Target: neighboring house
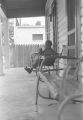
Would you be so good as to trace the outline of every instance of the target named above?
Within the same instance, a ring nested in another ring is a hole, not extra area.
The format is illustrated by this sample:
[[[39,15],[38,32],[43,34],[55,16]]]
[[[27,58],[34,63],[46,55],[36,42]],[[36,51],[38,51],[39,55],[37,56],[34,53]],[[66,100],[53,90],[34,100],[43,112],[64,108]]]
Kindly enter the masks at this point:
[[[14,29],[14,39],[15,45],[26,45],[35,44],[33,45],[40,44],[44,44],[45,42],[45,26],[15,26]]]
[[[31,54],[38,51],[39,47],[42,47],[43,49],[45,42],[45,26],[41,26],[37,25],[33,26],[28,25],[30,26],[25,26],[21,25],[23,26],[19,25],[17,27],[15,23],[14,28],[14,47],[12,43],[12,45],[10,45],[10,66],[12,67],[16,66],[14,67],[22,67],[28,65],[30,65]]]

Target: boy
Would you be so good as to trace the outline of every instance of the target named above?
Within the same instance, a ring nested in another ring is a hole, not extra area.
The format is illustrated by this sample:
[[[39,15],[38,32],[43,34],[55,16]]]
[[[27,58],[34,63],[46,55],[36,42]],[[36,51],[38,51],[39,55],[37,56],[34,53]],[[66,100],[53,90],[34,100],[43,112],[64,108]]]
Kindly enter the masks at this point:
[[[38,53],[38,55],[41,55],[45,57],[44,65],[46,66],[50,66],[54,65],[55,59],[54,55],[58,56],[56,55],[58,55],[52,48],[52,42],[49,40],[47,40],[45,44],[45,50],[42,51],[41,47]],[[37,58],[34,63],[33,63],[31,67],[29,67],[23,68],[29,73],[31,73],[34,67],[35,69],[39,64],[40,66],[43,59],[41,59]]]

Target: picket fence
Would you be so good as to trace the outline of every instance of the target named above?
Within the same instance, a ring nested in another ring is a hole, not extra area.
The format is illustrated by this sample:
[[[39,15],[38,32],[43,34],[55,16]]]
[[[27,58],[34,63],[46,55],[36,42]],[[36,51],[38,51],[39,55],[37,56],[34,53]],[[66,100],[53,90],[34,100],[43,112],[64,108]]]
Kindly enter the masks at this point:
[[[37,52],[40,47],[43,48],[44,48],[44,45],[40,45],[39,44],[35,45],[16,45],[12,48],[10,50],[11,55],[10,60],[10,66],[17,67],[21,67],[30,66],[31,54],[35,52]]]

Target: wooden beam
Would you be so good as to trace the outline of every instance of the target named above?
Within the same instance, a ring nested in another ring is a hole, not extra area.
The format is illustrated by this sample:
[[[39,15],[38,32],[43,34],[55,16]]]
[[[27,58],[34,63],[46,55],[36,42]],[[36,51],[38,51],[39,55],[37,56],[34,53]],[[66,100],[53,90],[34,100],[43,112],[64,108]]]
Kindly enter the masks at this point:
[[[7,17],[10,18],[16,18],[20,17],[18,18],[23,17],[34,17],[41,16],[45,16],[45,13],[43,9],[39,9],[35,8],[34,9],[30,9],[26,8],[28,9],[25,8],[23,9],[8,9],[7,14],[8,12]]]

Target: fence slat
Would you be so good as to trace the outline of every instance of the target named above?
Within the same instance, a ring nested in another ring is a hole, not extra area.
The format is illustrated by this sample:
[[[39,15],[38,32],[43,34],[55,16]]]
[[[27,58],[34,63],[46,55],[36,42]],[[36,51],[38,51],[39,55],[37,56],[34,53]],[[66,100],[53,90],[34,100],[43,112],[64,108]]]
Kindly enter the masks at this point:
[[[14,45],[16,46],[12,49],[14,49],[12,54],[13,54],[14,61],[13,59],[13,62],[15,63],[13,63],[15,67],[21,67],[30,66],[31,54],[35,52],[37,52],[40,47],[43,48],[44,48],[44,45],[36,45],[32,44],[34,45]]]

